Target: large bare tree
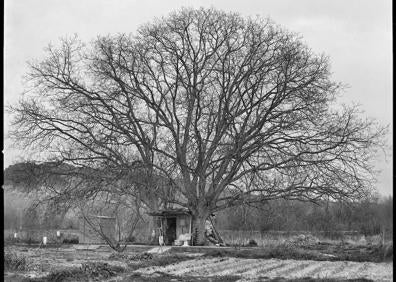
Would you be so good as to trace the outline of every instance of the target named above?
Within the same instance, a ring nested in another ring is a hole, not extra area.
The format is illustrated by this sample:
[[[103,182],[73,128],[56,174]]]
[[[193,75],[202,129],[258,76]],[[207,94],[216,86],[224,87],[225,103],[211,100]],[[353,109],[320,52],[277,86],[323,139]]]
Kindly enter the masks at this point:
[[[368,192],[373,180],[373,168],[370,161],[377,147],[382,145],[385,130],[370,120],[360,119],[357,107],[340,107],[333,102],[343,87],[331,80],[328,57],[313,53],[298,36],[279,27],[269,20],[257,18],[253,19],[212,9],[184,9],[140,27],[134,35],[100,36],[87,46],[75,38],[63,39],[59,47],[49,46],[46,59],[30,64],[27,90],[24,98],[13,110],[15,114],[13,138],[21,144],[42,152],[41,157],[81,166],[127,174],[134,172],[137,160],[145,172],[168,180],[172,188],[172,198],[166,192],[167,202],[189,208],[192,212],[199,243],[203,241],[204,222],[210,213],[235,205],[279,198],[308,200],[313,201],[325,197],[354,199]]]

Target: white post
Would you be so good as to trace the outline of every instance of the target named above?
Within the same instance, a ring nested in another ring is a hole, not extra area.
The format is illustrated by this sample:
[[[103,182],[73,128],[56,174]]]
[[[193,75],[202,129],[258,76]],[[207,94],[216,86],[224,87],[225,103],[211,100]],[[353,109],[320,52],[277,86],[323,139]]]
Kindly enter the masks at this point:
[[[19,212],[19,230],[22,230],[22,210],[20,207]]]
[[[45,246],[47,243],[47,238],[45,235],[43,238],[43,245]]]
[[[385,225],[383,225],[382,228],[382,246],[386,245],[385,244]]]
[[[190,231],[190,245],[193,245],[192,239],[193,235],[192,230],[192,215],[190,215],[190,229],[189,227]]]

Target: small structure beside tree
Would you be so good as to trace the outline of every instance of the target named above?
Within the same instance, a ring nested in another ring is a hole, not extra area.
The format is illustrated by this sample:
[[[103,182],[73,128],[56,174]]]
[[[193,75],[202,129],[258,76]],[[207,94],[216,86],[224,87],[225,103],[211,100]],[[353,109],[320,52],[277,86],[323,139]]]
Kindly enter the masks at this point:
[[[160,241],[160,235],[162,239],[165,245],[173,245],[180,246],[197,245],[197,239],[193,239],[197,237],[194,231],[192,212],[187,209],[181,208],[174,208],[172,209],[166,209],[148,213],[149,215],[157,218],[156,223],[156,229],[151,231],[153,231],[152,236],[155,237],[153,241],[158,242]],[[212,220],[213,214],[211,214],[206,221],[205,228],[205,237],[208,242],[219,245],[224,245],[223,241],[215,228]]]
[[[156,242],[158,242],[159,236],[163,236],[164,244],[167,245],[191,245],[192,225],[192,215],[190,211],[186,209],[178,208],[180,209],[171,209],[161,210],[153,212],[149,212],[148,215],[156,217],[156,230],[153,230],[153,237],[156,237]]]

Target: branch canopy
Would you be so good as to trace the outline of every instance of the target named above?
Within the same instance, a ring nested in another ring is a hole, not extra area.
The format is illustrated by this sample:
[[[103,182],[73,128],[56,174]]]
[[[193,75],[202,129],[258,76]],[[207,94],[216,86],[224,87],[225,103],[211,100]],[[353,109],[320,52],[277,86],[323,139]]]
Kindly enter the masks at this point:
[[[357,107],[335,107],[335,95],[341,91],[341,85],[331,80],[328,57],[313,53],[298,36],[279,27],[267,19],[246,19],[237,14],[210,9],[184,9],[140,27],[134,35],[100,36],[87,46],[74,37],[62,40],[58,47],[48,47],[46,59],[30,65],[28,91],[18,105],[13,108],[15,115],[13,137],[19,143],[45,153],[46,158],[82,167],[88,167],[128,175],[135,170],[137,161],[144,169],[169,180],[174,190],[171,200],[194,211],[215,210],[243,203],[279,198],[315,200],[324,196],[336,198],[356,198],[367,192],[373,180],[372,156],[382,143],[385,129],[376,125],[375,121],[360,119]]]

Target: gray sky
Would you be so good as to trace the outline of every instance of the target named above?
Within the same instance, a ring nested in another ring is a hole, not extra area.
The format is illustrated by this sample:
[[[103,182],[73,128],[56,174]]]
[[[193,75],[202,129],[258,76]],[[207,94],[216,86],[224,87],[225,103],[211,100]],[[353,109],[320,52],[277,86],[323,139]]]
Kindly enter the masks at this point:
[[[245,0],[241,1],[219,0],[169,0],[165,1],[155,0],[5,0],[5,31],[4,66],[5,70],[4,105],[15,103],[23,90],[22,77],[26,70],[26,61],[41,58],[44,54],[43,49],[51,42],[56,44],[60,37],[77,33],[82,40],[89,41],[99,35],[123,32],[134,33],[138,26],[181,7],[212,7],[228,11],[234,11],[246,16],[268,16],[277,23],[291,31],[297,32],[314,52],[330,55],[334,80],[348,84],[349,88],[343,92],[339,102],[350,103],[359,103],[367,116],[376,118],[383,124],[388,124],[392,127],[392,35],[391,0]],[[385,195],[393,195],[392,184],[392,156],[388,156],[386,161],[384,155],[380,154],[377,161],[377,167],[381,172],[378,179],[378,190]],[[9,143],[5,135],[5,150],[4,163],[5,167],[19,160],[20,153],[15,150],[7,149]],[[4,113],[4,133],[8,130],[9,116]],[[389,143],[393,143],[389,135]]]

